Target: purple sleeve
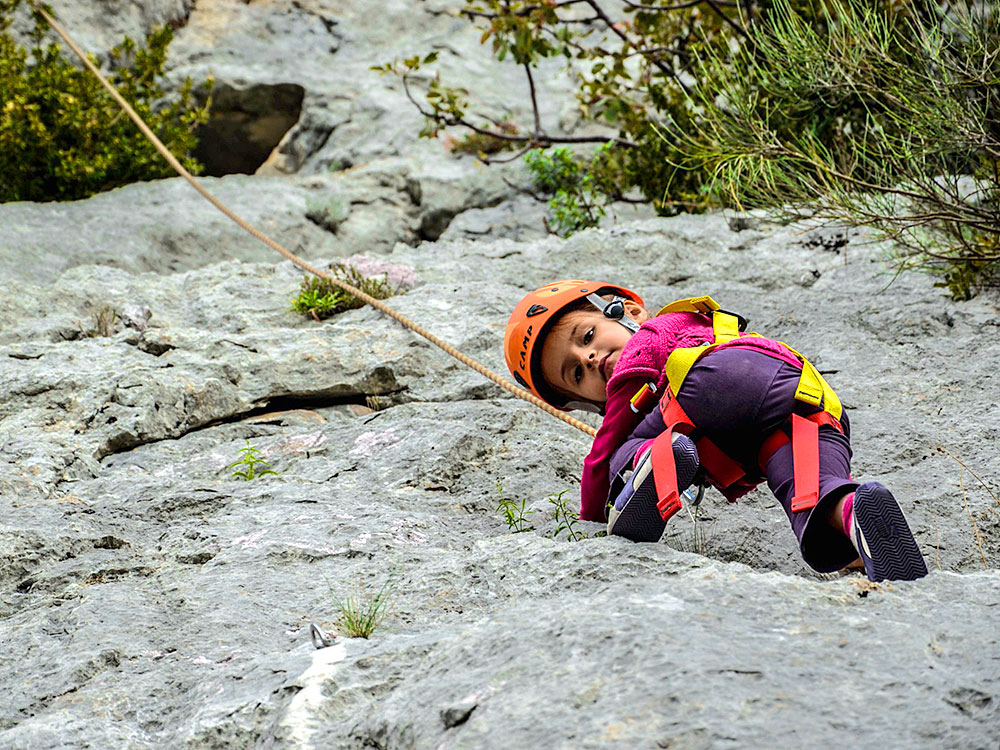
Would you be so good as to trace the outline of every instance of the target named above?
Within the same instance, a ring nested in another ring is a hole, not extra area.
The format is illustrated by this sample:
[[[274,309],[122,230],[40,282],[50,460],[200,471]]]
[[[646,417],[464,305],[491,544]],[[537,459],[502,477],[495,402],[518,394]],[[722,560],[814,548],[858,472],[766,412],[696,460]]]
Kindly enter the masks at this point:
[[[654,408],[650,413],[646,415],[620,447],[612,454],[609,464],[610,476],[614,477],[624,468],[632,463],[636,453],[644,444],[664,431],[665,425],[659,408]]]

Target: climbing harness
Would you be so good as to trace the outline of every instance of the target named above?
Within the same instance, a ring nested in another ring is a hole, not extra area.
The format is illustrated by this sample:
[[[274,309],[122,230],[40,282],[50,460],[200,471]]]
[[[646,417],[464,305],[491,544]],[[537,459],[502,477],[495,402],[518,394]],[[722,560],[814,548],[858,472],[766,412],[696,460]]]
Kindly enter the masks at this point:
[[[382,302],[352,285],[327,273],[296,256],[279,243],[244,220],[203,187],[164,145],[116,89],[102,74],[66,31],[51,16],[37,0],[28,0],[35,9],[78,57],[91,74],[95,76],[123,110],[175,171],[216,208],[250,234],[311,274],[326,279],[336,286],[380,311],[421,336],[445,352],[515,396],[531,403],[592,437],[596,436],[595,429],[546,402],[533,393],[526,392],[480,363],[464,354]]]
[[[779,449],[791,441],[795,494],[790,505],[794,512],[811,509],[818,503],[819,461],[818,431],[822,425],[844,432],[840,421],[842,406],[840,400],[815,367],[794,349],[783,344],[803,365],[794,398],[822,410],[807,416],[793,414],[790,419],[791,439],[781,427],[765,439],[756,459],[761,474],[753,473],[727,455],[707,437],[700,434],[697,427],[680,406],[677,396],[689,371],[700,358],[737,337],[760,337],[755,332],[744,333],[748,321],[737,315],[724,310],[709,296],[676,301],[661,309],[657,315],[669,312],[698,312],[712,319],[714,340],[699,346],[676,349],[670,355],[665,366],[667,387],[661,396],[653,382],[645,383],[631,399],[632,410],[644,414],[658,405],[666,428],[652,443],[651,454],[658,509],[664,522],[683,507],[677,485],[672,446],[672,433],[677,431],[694,439],[702,467],[713,484],[724,491],[740,482],[756,484],[762,480],[768,460]]]
[[[586,402],[571,401],[548,386],[541,372],[541,349],[546,333],[569,306],[586,299],[607,318],[618,322],[634,334],[640,326],[625,313],[625,300],[633,301],[640,306],[644,303],[637,293],[620,286],[595,280],[568,279],[548,284],[525,295],[512,312],[505,329],[504,348],[506,363],[517,382],[534,395],[556,408],[563,410],[575,409],[594,410],[593,405]],[[609,301],[600,296],[603,292],[616,295]]]

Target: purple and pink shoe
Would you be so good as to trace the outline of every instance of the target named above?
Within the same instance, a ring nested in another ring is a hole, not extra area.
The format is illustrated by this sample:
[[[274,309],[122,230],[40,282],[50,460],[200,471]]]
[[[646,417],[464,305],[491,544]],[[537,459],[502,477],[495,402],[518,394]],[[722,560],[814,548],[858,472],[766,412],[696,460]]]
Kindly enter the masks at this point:
[[[662,535],[666,525],[657,507],[657,497],[651,460],[652,450],[647,450],[615,500],[613,508],[609,508],[607,534],[621,536],[636,542],[657,542]],[[685,435],[676,432],[672,437],[672,447],[677,476],[677,490],[682,493],[691,485],[699,467],[698,453],[694,443]]]
[[[850,528],[846,530],[864,563],[867,577],[872,581],[895,580],[913,580],[926,576],[928,572],[925,561],[897,502],[889,490],[878,482],[868,482],[858,487],[854,494]]]

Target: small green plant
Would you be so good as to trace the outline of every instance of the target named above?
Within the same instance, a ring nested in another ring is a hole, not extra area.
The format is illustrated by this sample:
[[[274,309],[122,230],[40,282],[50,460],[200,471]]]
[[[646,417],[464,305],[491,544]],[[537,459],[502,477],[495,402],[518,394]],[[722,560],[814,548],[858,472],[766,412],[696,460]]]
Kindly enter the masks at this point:
[[[260,451],[247,440],[246,446],[238,451],[243,454],[242,458],[227,467],[229,469],[235,469],[232,473],[232,477],[249,481],[268,475],[278,475],[277,471],[270,469],[270,464],[260,456]],[[261,466],[266,468],[260,469]]]
[[[314,276],[303,279],[299,295],[292,300],[291,307],[293,311],[319,321],[341,312],[362,307],[364,303],[355,296],[344,291],[328,279]],[[393,288],[388,281],[388,274],[378,277],[366,277],[352,265],[337,263],[331,267],[331,276],[346,282],[377,299],[386,299],[398,294],[398,288]]]
[[[96,337],[109,337],[114,335],[117,325],[120,321],[120,317],[115,309],[111,306],[107,304],[103,304],[91,310],[91,318],[89,327],[84,327],[83,323],[77,322],[83,336],[91,338]]]
[[[362,590],[341,599],[334,599],[339,612],[334,624],[340,634],[347,637],[368,639],[383,622],[388,612],[392,590],[392,581],[391,576],[373,596],[367,596]]]
[[[173,171],[92,75],[63,56],[60,46],[50,40],[47,24],[36,10],[27,48],[20,45],[8,31],[15,12],[24,0],[0,0],[0,202],[29,200],[42,201],[79,199],[135,181],[172,176]],[[201,166],[189,155],[197,144],[196,129],[209,118],[209,103],[198,104],[189,78],[175,95],[167,96],[162,84],[167,49],[174,31],[166,26],[152,31],[141,46],[127,37],[111,51],[107,66],[110,79],[135,110],[190,171],[197,173]]]
[[[529,522],[529,518],[535,511],[527,508],[527,499],[522,499],[519,503],[505,497],[501,481],[497,479],[496,486],[500,496],[497,511],[501,513],[510,530],[514,533],[530,531],[534,528]]]
[[[565,497],[569,489],[550,495],[546,499],[552,506],[552,512],[553,518],[557,523],[556,529],[551,533],[551,538],[558,539],[560,533],[566,531],[568,541],[578,541],[588,537],[587,533],[578,529],[579,517],[577,512],[568,507],[569,500]]]
[[[537,189],[551,196],[548,202],[552,217],[550,231],[564,237],[586,228],[598,226],[605,213],[604,206],[610,199],[600,193],[592,172],[582,160],[575,158],[566,147],[557,147],[544,150],[536,149],[528,152],[524,157]],[[598,155],[607,148],[602,146],[597,151]]]

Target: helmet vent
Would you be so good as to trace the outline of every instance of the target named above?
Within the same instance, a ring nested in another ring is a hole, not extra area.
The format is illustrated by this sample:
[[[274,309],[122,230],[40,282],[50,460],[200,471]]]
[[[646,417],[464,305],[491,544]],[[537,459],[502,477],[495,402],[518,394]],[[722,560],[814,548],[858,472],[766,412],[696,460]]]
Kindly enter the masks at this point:
[[[531,317],[545,312],[549,309],[542,305],[537,304],[533,304],[526,313],[526,317]]]
[[[513,377],[519,384],[525,388],[530,390],[530,386],[522,376],[517,372],[513,372]]]

